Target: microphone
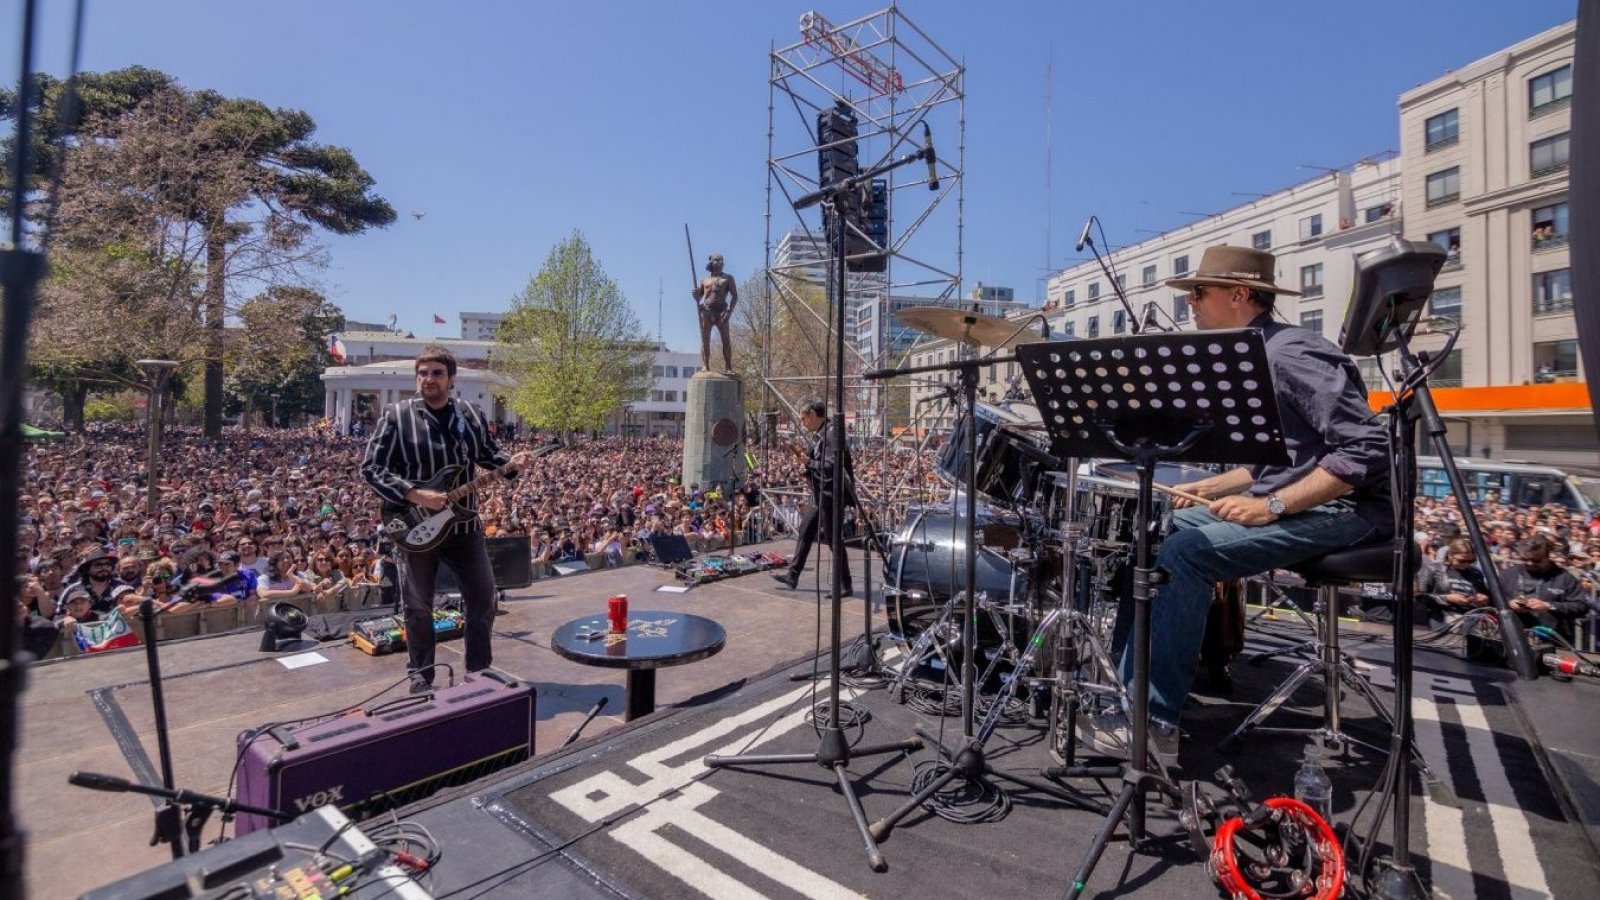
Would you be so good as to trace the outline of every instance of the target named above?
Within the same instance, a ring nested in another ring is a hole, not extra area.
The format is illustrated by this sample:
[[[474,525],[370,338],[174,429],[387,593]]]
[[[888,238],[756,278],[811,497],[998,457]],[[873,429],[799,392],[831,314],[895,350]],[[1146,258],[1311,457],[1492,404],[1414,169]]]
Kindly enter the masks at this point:
[[[1555,653],[1546,653],[1541,656],[1541,662],[1552,674],[1566,676],[1579,675],[1592,678],[1600,678],[1600,666],[1596,666],[1574,657],[1565,657]]]
[[[1075,252],[1081,252],[1085,245],[1091,243],[1090,230],[1095,217],[1092,214],[1086,221],[1075,245]]]
[[[937,191],[940,187],[936,166],[937,158],[931,136],[931,129],[927,123],[923,121],[922,126],[924,134],[924,146],[923,155],[927,165],[928,175],[928,187],[930,191]]]

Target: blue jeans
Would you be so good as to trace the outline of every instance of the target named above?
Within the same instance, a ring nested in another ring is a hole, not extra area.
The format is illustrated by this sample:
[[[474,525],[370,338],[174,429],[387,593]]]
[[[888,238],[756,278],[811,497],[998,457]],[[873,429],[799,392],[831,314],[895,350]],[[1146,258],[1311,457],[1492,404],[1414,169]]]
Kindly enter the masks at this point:
[[[1191,507],[1174,512],[1171,532],[1162,543],[1154,565],[1167,573],[1167,582],[1159,587],[1152,602],[1149,714],[1155,719],[1175,727],[1194,679],[1215,583],[1246,577],[1371,542],[1381,535],[1378,529],[1355,514],[1346,503],[1335,501],[1263,526],[1247,526],[1221,521],[1204,507]],[[1125,637],[1130,632],[1132,602],[1124,602],[1117,626],[1123,646],[1119,675],[1131,689],[1133,678],[1132,651]]]

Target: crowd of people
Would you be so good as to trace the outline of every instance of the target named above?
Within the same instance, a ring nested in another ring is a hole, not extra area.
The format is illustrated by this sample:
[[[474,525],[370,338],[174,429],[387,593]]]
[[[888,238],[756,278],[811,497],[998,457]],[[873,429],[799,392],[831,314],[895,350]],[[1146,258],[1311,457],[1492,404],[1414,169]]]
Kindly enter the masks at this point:
[[[316,429],[231,430],[215,442],[186,427],[166,433],[155,516],[147,511],[143,478],[147,450],[142,428],[96,423],[62,442],[29,447],[22,497],[23,601],[18,612],[33,643],[48,647],[62,627],[98,621],[117,609],[127,616],[149,597],[160,611],[180,612],[204,605],[256,602],[291,597],[324,598],[351,585],[380,582],[384,560],[376,499],[359,478],[364,439]],[[612,567],[645,559],[655,535],[682,535],[694,551],[707,552],[793,534],[809,500],[801,454],[784,445],[749,456],[756,468],[734,485],[680,483],[682,441],[667,438],[578,440],[533,462],[522,478],[492,487],[480,507],[487,536],[528,536],[536,575],[554,574],[557,564],[585,560]],[[1549,539],[1551,563],[1571,573],[1590,600],[1600,579],[1600,514],[1582,521],[1563,507],[1515,508],[1489,502],[1478,514],[1497,566],[1511,568],[1521,564],[1520,542],[1539,535]],[[877,529],[895,531],[911,505],[933,500],[944,491],[932,448],[869,442],[855,453],[860,492]],[[1442,566],[1462,521],[1453,500],[1418,499],[1418,537],[1431,559]],[[544,439],[525,433],[509,443],[512,450],[532,448]]]

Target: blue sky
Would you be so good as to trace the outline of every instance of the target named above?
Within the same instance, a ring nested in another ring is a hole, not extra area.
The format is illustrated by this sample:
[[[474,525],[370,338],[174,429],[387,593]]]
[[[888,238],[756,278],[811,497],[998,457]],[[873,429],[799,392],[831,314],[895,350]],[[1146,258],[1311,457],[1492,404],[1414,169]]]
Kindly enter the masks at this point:
[[[390,228],[351,238],[330,238],[325,290],[352,318],[380,322],[392,313],[417,334],[454,334],[459,310],[503,310],[557,242],[580,229],[630,301],[646,333],[658,329],[658,285],[664,288],[663,336],[677,350],[697,345],[683,235],[688,222],[700,257],[719,250],[740,280],[764,263],[769,50],[798,40],[798,17],[811,8],[839,23],[882,9],[883,3],[600,0],[433,0],[275,0],[270,4],[203,0],[90,0],[83,67],[102,71],[137,63],[165,71],[185,84],[308,111],[319,125],[318,139],[351,148],[401,216]],[[1128,243],[1315,175],[1398,146],[1396,102],[1400,92],[1576,16],[1577,0],[1271,2],[907,0],[900,11],[966,67],[965,283],[1010,285],[1020,299],[1038,299],[1047,262],[1057,269],[1077,261],[1071,246],[1086,215],[1098,214],[1113,245]],[[71,1],[44,0],[39,65],[64,74]],[[20,0],[0,1],[0,78],[15,79]],[[1046,81],[1053,81],[1053,152],[1046,195]],[[944,156],[954,138],[937,135]]]

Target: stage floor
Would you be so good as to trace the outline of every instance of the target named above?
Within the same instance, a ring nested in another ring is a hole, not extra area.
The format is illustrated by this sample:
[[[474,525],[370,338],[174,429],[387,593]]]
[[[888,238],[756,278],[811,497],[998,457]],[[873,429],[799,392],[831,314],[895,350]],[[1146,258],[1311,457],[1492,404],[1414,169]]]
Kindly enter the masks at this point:
[[[1101,816],[1038,792],[1008,787],[1006,813],[988,824],[959,824],[919,811],[906,818],[882,846],[890,870],[871,873],[831,773],[811,764],[708,770],[700,762],[707,752],[813,752],[818,741],[805,715],[826,687],[789,679],[810,670],[821,623],[813,593],[787,591],[760,573],[671,594],[654,590],[674,581],[660,569],[628,568],[544,581],[511,595],[496,626],[496,665],[539,685],[538,756],[527,763],[418,803],[401,814],[430,828],[446,849],[430,885],[436,896],[756,897],[1060,895],[1089,844]],[[1600,733],[1596,717],[1561,714],[1596,696],[1588,685],[1512,686],[1504,673],[1467,665],[1443,653],[1419,653],[1416,685],[1419,744],[1455,798],[1419,791],[1413,799],[1412,844],[1418,866],[1441,897],[1600,897],[1592,835],[1594,801],[1583,789]],[[25,702],[18,775],[31,896],[66,897],[164,862],[168,851],[148,846],[152,804],[137,795],[94,793],[65,784],[74,768],[150,779],[158,769],[143,654],[137,651],[36,667]],[[402,656],[369,657],[339,643],[317,649],[326,662],[292,670],[257,649],[254,633],[161,645],[177,782],[199,792],[225,794],[236,732],[261,723],[335,709],[364,699],[403,677]],[[712,659],[660,672],[656,715],[622,724],[622,673],[568,663],[549,650],[548,635],[571,617],[597,613],[617,590],[638,607],[672,608],[715,618],[728,632],[727,647]],[[1210,785],[1217,767],[1231,763],[1258,797],[1288,792],[1303,742],[1296,737],[1256,735],[1230,756],[1212,746],[1289,671],[1290,662],[1278,659],[1257,667],[1236,662],[1232,697],[1199,696],[1186,714],[1181,776]],[[1167,839],[1136,855],[1115,841],[1089,882],[1088,896],[1214,897],[1216,891],[1185,842]],[[918,765],[935,757],[927,748],[915,753],[855,759],[849,769],[870,820],[884,816],[907,796]],[[846,692],[869,716],[859,735],[868,744],[908,739],[916,723],[957,736],[961,725],[892,701],[884,691],[857,687]],[[1022,719],[1001,727],[987,749],[995,764],[1032,778],[1049,760],[1041,721]],[[1332,764],[1336,823],[1348,823],[1383,765],[1377,754],[1363,752]],[[1367,626],[1347,629],[1346,642],[1388,701],[1388,640]],[[1350,734],[1383,745],[1387,731],[1357,697],[1344,704]],[[1320,688],[1302,689],[1269,724],[1304,724],[1320,703]],[[612,701],[573,748],[557,747],[601,695]],[[1252,637],[1252,649],[1278,645],[1300,634],[1285,622]],[[845,602],[846,641],[862,629],[861,601]],[[1174,832],[1172,813],[1152,803],[1151,828],[1157,835]],[[1096,781],[1069,782],[1094,807],[1108,799]],[[460,642],[441,643],[440,660],[459,662]]]

